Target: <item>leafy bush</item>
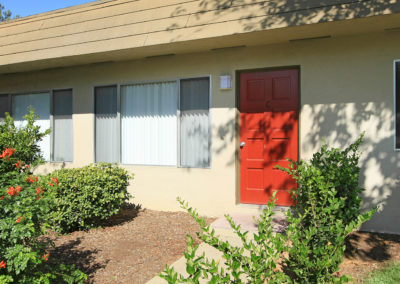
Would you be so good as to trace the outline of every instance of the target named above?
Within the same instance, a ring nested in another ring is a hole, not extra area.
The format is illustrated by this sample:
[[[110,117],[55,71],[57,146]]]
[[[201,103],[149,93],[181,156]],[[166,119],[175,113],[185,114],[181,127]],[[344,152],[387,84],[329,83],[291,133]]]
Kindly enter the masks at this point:
[[[72,266],[59,265],[59,267],[52,266],[47,262],[49,258],[48,250],[53,244],[51,241],[43,237],[48,226],[46,222],[53,201],[51,197],[48,193],[48,188],[39,185],[38,177],[32,175],[27,165],[21,165],[18,159],[22,156],[18,151],[13,148],[6,148],[0,156],[0,171],[2,177],[0,187],[0,283],[48,283],[51,281],[59,282],[64,281],[70,283],[76,282],[81,283],[86,279],[86,275]]]
[[[53,172],[48,178],[53,177],[58,181],[58,185],[53,192],[55,201],[52,218],[57,229],[64,233],[76,230],[85,230],[99,225],[103,221],[118,213],[121,207],[131,196],[127,190],[128,182],[131,177],[126,170],[106,163],[101,163],[80,168],[70,169],[61,169]],[[55,183],[50,182],[50,187]]]
[[[220,267],[218,263],[213,260],[207,259],[204,253],[199,256],[195,255],[199,245],[194,246],[193,238],[188,235],[187,248],[187,252],[183,253],[186,259],[186,271],[189,276],[178,275],[175,270],[167,265],[166,269],[159,275],[170,283],[199,283],[199,279],[209,279],[209,283],[285,283],[290,282],[290,278],[286,275],[277,267],[285,247],[285,239],[283,235],[273,233],[272,221],[274,202],[270,202],[265,209],[257,222],[258,226],[258,232],[254,234],[254,239],[250,239],[247,232],[241,232],[240,225],[236,225],[228,214],[226,217],[232,228],[242,242],[242,246],[237,247],[232,245],[227,241],[222,241],[215,233],[214,229],[210,230],[210,226],[206,226],[204,218],[200,217],[196,211],[188,206],[188,204],[178,198],[182,208],[186,210],[196,221],[201,227],[201,232],[197,234],[201,240],[222,252],[226,267],[225,269]]]
[[[358,186],[359,172],[358,161],[359,157],[358,148],[362,141],[362,136],[357,141],[344,150],[334,149],[328,149],[326,145],[322,147],[320,152],[315,153],[310,162],[301,161],[297,162],[292,161],[288,169],[280,168],[297,180],[297,188],[293,189],[292,194],[295,205],[286,214],[288,227],[285,235],[272,233],[272,212],[275,201],[275,195],[262,214],[258,223],[258,232],[254,236],[254,241],[247,239],[248,232],[241,232],[240,227],[235,224],[229,216],[225,216],[238,237],[242,240],[242,247],[234,247],[228,242],[221,241],[199,215],[191,208],[180,200],[181,205],[200,225],[202,230],[198,235],[201,240],[221,251],[225,261],[226,269],[221,269],[216,261],[210,261],[204,254],[200,256],[194,255],[198,247],[193,245],[193,241],[189,236],[187,244],[188,250],[185,254],[187,277],[177,274],[174,269],[167,266],[160,276],[170,283],[197,283],[200,278],[211,279],[209,283],[291,283],[342,283],[350,280],[347,276],[338,276],[337,272],[344,255],[346,236],[371,217],[375,210],[361,214],[361,199],[359,195],[362,189]]]
[[[339,279],[336,274],[343,259],[345,248],[344,242],[347,235],[371,217],[375,210],[361,214],[361,199],[359,195],[362,190],[359,186],[359,174],[360,170],[358,166],[359,156],[358,149],[362,141],[362,135],[357,141],[343,150],[335,148],[329,149],[325,144],[319,152],[315,153],[309,162],[300,161],[296,162],[291,161],[289,169],[279,168],[292,176],[297,182],[298,189],[294,191],[293,197],[295,204],[294,208],[295,215],[288,211],[287,220],[290,224],[286,233],[292,244],[288,249],[289,257],[285,262],[288,269],[295,273],[297,281],[303,282],[320,283],[338,281],[347,281],[348,277],[344,276]]]
[[[20,161],[23,165],[27,164],[33,167],[44,162],[37,143],[50,133],[50,129],[44,130],[42,133],[39,126],[35,125],[35,121],[38,117],[31,108],[28,114],[24,116],[26,123],[24,127],[15,127],[14,120],[7,112],[6,117],[0,124],[0,149],[12,148],[18,150],[13,156],[17,162]],[[2,181],[0,176],[0,182]]]

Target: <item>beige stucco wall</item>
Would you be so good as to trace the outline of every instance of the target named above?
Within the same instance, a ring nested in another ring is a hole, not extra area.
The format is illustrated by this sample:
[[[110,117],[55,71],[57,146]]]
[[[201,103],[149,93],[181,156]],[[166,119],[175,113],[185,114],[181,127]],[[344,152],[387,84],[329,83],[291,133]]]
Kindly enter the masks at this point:
[[[175,197],[180,196],[187,200],[203,214],[214,215],[237,211],[258,211],[258,206],[240,205],[237,198],[238,164],[235,156],[237,140],[234,130],[237,116],[235,90],[219,91],[219,75],[231,74],[235,80],[237,70],[291,66],[300,66],[300,93],[301,103],[300,126],[300,154],[302,158],[309,158],[325,139],[330,145],[343,146],[356,139],[362,131],[366,132],[361,162],[362,168],[361,182],[367,189],[364,195],[366,208],[380,204],[380,211],[363,228],[371,230],[400,233],[400,152],[394,152],[393,79],[393,60],[400,59],[400,32],[382,32],[354,36],[294,42],[282,44],[182,55],[167,57],[57,69],[30,73],[0,75],[0,93],[13,93],[72,87],[74,91],[74,164],[68,166],[80,166],[94,161],[94,142],[93,86],[100,85],[207,75],[212,75],[212,165],[210,169],[189,169],[173,167],[133,166],[126,167],[135,174],[130,190],[135,196],[134,202],[148,208],[166,210],[179,210]]]

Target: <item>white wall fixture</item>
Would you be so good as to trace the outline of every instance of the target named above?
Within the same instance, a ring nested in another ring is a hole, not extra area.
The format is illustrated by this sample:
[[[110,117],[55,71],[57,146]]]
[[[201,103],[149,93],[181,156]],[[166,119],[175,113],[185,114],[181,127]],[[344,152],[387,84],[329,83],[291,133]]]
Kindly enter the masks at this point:
[[[231,75],[224,75],[220,76],[220,89],[223,90],[228,90],[232,88],[232,79]]]

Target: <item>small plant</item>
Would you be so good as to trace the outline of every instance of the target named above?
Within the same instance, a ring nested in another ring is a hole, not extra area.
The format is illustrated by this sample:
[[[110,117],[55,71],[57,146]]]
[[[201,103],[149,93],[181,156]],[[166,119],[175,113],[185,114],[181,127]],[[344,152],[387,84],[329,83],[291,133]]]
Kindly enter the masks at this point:
[[[72,169],[62,169],[53,172],[48,178],[53,177],[58,181],[58,186],[54,188],[53,194],[55,202],[52,211],[53,224],[56,229],[64,233],[70,232],[76,230],[86,230],[97,226],[103,221],[118,213],[122,206],[131,196],[127,190],[129,180],[132,176],[125,170],[119,167],[103,163]],[[53,187],[54,183],[51,182],[48,184]]]
[[[207,259],[204,253],[200,256],[195,255],[199,245],[195,245],[192,237],[188,236],[187,245],[187,252],[185,252],[187,277],[177,274],[172,267],[167,266],[163,273],[160,276],[168,281],[168,283],[198,283],[199,279],[209,279],[209,283],[285,283],[290,281],[290,278],[279,269],[279,264],[285,245],[285,239],[283,235],[273,233],[273,228],[271,224],[273,215],[274,200],[268,204],[257,222],[258,226],[258,232],[254,234],[253,239],[249,238],[248,233],[240,231],[240,225],[236,225],[229,215],[225,216],[235,233],[242,240],[242,246],[239,247],[233,246],[227,241],[223,241],[215,235],[215,231],[206,225],[204,218],[200,217],[196,211],[188,206],[188,204],[178,198],[182,208],[186,210],[196,221],[201,227],[201,232],[197,234],[201,240],[222,252],[226,268],[221,268],[216,261]]]

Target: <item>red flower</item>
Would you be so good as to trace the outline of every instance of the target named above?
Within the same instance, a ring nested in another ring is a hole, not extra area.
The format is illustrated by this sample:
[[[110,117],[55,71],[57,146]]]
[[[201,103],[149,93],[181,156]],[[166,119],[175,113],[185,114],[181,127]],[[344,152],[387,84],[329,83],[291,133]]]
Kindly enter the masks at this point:
[[[24,168],[29,169],[30,165],[29,166],[28,164],[24,166],[26,167]]]
[[[9,187],[11,188],[8,188],[7,194],[11,196],[12,196],[16,195],[16,191],[15,191],[14,187]]]
[[[31,183],[37,182],[38,180],[38,178],[36,176],[30,175],[26,178],[26,182]]]
[[[14,164],[17,168],[21,168],[22,164],[19,160],[18,162]]]
[[[42,255],[42,257],[45,261],[49,261],[48,260],[50,253],[46,253]]]
[[[6,266],[6,262],[5,261],[1,261],[0,264],[0,268],[4,268],[5,270]]]
[[[58,182],[57,178],[53,178],[53,176],[51,179],[54,183],[56,186],[58,183]]]
[[[41,188],[42,187],[38,187],[36,190],[36,195],[38,195],[42,192],[43,192]]]
[[[19,186],[16,186],[16,189],[17,193],[20,193],[21,189],[21,186],[17,185]]]
[[[48,185],[52,187],[55,186],[50,182],[48,182]]]
[[[4,197],[5,196],[1,196],[0,199],[2,199],[3,201]]]
[[[1,156],[0,154],[0,158],[4,158],[8,156],[9,157],[10,157],[14,154],[15,150],[15,149],[10,148],[6,148],[3,152]],[[8,162],[10,159],[8,157]]]
[[[15,222],[16,223],[20,223],[21,219],[20,215]]]

